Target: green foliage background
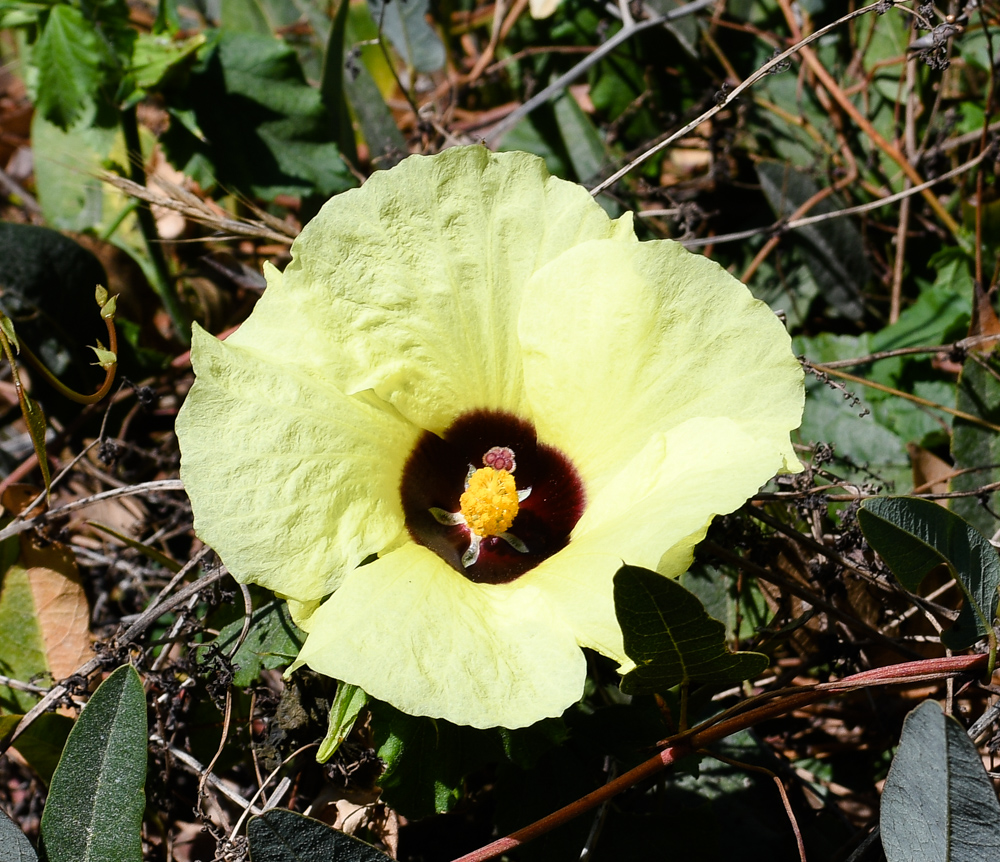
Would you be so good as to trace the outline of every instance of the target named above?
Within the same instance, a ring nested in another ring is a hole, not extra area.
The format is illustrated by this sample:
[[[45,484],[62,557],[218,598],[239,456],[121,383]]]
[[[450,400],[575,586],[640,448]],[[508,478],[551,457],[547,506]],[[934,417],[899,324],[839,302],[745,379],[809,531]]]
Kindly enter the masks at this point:
[[[51,506],[106,489],[138,488],[127,529],[42,517],[40,540],[71,545],[83,575],[87,629],[98,651],[76,676],[59,675],[16,534],[4,539],[0,596],[0,731],[4,744],[40,699],[51,709],[15,739],[0,768],[0,858],[101,859],[109,839],[120,859],[454,859],[611,783],[686,728],[728,721],[758,695],[774,710],[728,734],[508,854],[516,860],[599,858],[894,860],[971,859],[996,842],[996,800],[985,771],[997,749],[995,687],[981,674],[888,689],[866,677],[860,690],[781,711],[803,688],[898,663],[943,657],[947,646],[994,652],[1000,467],[1000,367],[993,355],[1000,248],[996,99],[998,7],[881,2],[868,9],[831,0],[613,3],[564,0],[549,18],[532,19],[527,3],[478,0],[0,0],[0,309],[57,375],[81,389],[90,381],[91,297],[95,279],[119,294],[120,373],[129,381],[105,412],[72,404],[34,378],[31,390],[50,418],[49,456],[70,471],[54,484]],[[281,600],[234,585],[196,546],[180,488],[144,485],[177,476],[172,419],[191,379],[185,351],[192,319],[219,334],[244,320],[259,293],[261,262],[285,263],[289,241],[327,199],[410,154],[475,142],[539,154],[553,174],[588,185],[611,214],[634,210],[642,238],[673,238],[718,260],[785,319],[808,371],[806,412],[796,442],[807,472],[777,479],[742,511],[717,521],[679,585],[626,566],[616,580],[619,616],[639,667],[623,679],[592,655],[585,699],[563,716],[520,731],[478,731],[411,716],[305,671],[280,678],[303,640]],[[11,401],[0,429],[1,489],[32,474],[32,442]],[[906,837],[925,824],[944,847]],[[772,68],[734,99],[733,90],[768,63]],[[885,496],[914,493],[947,503],[950,513],[932,503]],[[947,787],[917,803],[907,787]],[[925,702],[940,699],[964,728]],[[878,785],[885,779],[888,802],[880,821]]]

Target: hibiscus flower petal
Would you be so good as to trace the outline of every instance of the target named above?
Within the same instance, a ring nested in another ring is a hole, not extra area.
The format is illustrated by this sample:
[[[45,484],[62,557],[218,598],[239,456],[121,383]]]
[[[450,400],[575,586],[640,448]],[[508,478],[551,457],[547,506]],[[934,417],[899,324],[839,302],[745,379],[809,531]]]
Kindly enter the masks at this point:
[[[411,543],[351,573],[336,592],[309,619],[310,634],[298,658],[316,671],[353,684],[411,714],[426,715],[476,727],[522,727],[546,717],[557,716],[582,696],[586,667],[575,637],[538,590],[472,584],[427,549]]]
[[[733,421],[723,418],[689,420],[669,431],[656,435],[630,463],[609,482],[592,502],[575,529],[568,546],[512,586],[527,582],[542,593],[576,634],[580,643],[624,663],[622,637],[613,612],[613,575],[623,563],[659,569],[665,575],[678,576],[689,567],[694,549],[714,515],[734,511],[782,466],[781,453],[759,442]]]
[[[197,533],[241,580],[251,580],[301,602],[320,598],[336,587],[346,569],[353,569],[364,557],[383,550],[404,528],[397,484],[403,463],[420,432],[373,396],[346,396],[333,385],[249,348],[222,342],[194,327],[192,356],[197,378],[178,416],[176,428],[182,451],[181,476],[193,505]]]
[[[596,492],[646,445],[652,433],[668,430],[693,417],[728,417],[752,433],[762,446],[785,457],[786,469],[801,469],[789,442],[789,432],[800,424],[803,403],[802,370],[791,352],[789,335],[771,310],[717,264],[668,240],[631,244],[594,241],[572,248],[533,276],[524,294],[519,331],[524,350],[525,384],[539,438],[565,452],[583,476],[590,494]]]
[[[460,147],[433,157],[410,157],[389,172],[374,174],[362,187],[334,197],[303,231],[293,247],[293,259],[279,279],[272,267],[268,272],[269,286],[253,315],[233,338],[240,344],[266,344],[290,361],[319,369],[346,393],[371,390],[394,405],[416,425],[439,434],[460,414],[477,408],[501,409],[524,416],[524,399],[516,325],[523,287],[534,272],[569,248],[594,238],[613,238],[624,245],[636,242],[629,216],[613,222],[582,187],[550,177],[541,159],[522,153],[491,154],[483,147]]]

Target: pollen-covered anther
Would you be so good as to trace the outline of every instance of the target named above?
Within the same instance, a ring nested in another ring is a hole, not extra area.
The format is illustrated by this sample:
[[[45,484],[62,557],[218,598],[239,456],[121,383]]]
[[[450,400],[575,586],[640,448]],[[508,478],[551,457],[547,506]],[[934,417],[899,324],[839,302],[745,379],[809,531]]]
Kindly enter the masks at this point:
[[[519,495],[513,475],[507,470],[484,467],[474,471],[469,478],[467,487],[460,499],[460,511],[470,531],[480,537],[498,536],[508,532],[519,510]]]

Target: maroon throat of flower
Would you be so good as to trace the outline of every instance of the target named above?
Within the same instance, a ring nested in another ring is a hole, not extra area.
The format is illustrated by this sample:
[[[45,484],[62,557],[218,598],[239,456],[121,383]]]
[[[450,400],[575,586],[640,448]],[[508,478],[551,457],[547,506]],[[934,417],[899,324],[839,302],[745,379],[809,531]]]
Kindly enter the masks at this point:
[[[400,491],[407,528],[414,541],[431,549],[461,574],[475,582],[497,584],[512,582],[564,547],[585,506],[583,487],[575,468],[561,452],[538,441],[532,425],[512,415],[496,411],[475,411],[460,416],[440,437],[426,431],[418,441],[404,467]]]

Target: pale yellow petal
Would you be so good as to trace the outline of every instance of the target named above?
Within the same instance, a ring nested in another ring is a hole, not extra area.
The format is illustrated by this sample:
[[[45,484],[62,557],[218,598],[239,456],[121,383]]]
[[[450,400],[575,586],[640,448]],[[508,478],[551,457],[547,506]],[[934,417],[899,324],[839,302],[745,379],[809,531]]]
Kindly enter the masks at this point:
[[[541,19],[551,16],[562,0],[530,0],[529,5],[529,10],[532,17],[536,19]]]
[[[799,425],[804,398],[801,368],[792,353],[788,334],[770,309],[718,265],[668,240],[633,244],[593,241],[568,251],[534,276],[526,289],[519,332],[524,348],[526,389],[540,439],[563,450],[578,467],[591,492],[598,490],[639,452],[655,432],[668,430],[693,417],[726,417],[745,429],[770,453],[780,453],[793,468],[797,465],[788,434]]]
[[[765,446],[729,419],[692,419],[667,432],[656,434],[631,463],[608,483],[590,505],[574,531],[568,546],[511,586],[529,586],[542,592],[576,633],[579,643],[621,661],[626,660],[614,611],[612,577],[623,563],[655,569],[675,577],[683,572],[690,563],[693,550],[713,516],[734,511],[782,466],[781,453]]]
[[[523,286],[534,272],[569,248],[593,238],[612,238],[624,245],[636,242],[629,217],[613,223],[582,187],[548,176],[542,160],[524,153],[494,154],[480,146],[454,148],[434,157],[410,157],[391,170],[374,174],[362,187],[334,197],[306,227],[292,248],[293,259],[280,278],[268,270],[269,286],[254,313],[233,338],[237,344],[252,344],[302,366],[315,368],[347,393],[371,389],[419,426],[439,434],[461,413],[478,408],[502,409],[526,417],[517,326]]]
[[[177,419],[176,428],[182,454],[181,475],[194,510],[196,533],[219,554],[236,579],[258,583],[301,602],[322,598],[336,587],[346,570],[390,544],[404,528],[398,490],[403,463],[420,432],[387,405],[369,396],[346,396],[335,387],[252,349],[217,340],[195,327],[191,355],[197,376]]]
[[[477,727],[522,727],[559,714],[582,697],[586,663],[572,633],[541,592],[525,586],[517,590],[471,583],[427,549],[411,543],[351,573],[338,590],[310,617],[310,634],[298,659],[318,672],[348,682],[410,714],[430,716]]]

